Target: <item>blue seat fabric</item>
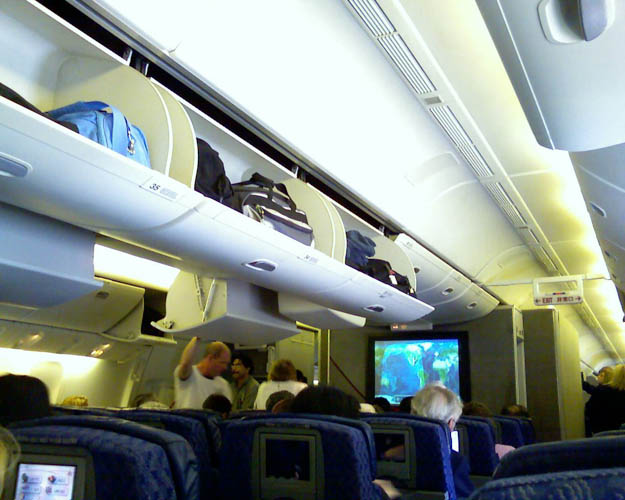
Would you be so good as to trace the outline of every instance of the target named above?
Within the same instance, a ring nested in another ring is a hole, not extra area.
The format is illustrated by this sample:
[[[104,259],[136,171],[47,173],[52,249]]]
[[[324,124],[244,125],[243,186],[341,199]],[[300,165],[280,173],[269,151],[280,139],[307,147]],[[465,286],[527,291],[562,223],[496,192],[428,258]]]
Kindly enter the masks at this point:
[[[235,498],[239,500],[252,499],[252,453],[254,433],[257,428],[269,425],[273,427],[280,426],[291,429],[301,426],[320,431],[323,451],[325,483],[325,500],[361,499],[382,499],[382,492],[373,482],[374,476],[371,472],[368,446],[361,430],[348,425],[316,419],[290,417],[286,418],[275,418],[246,419],[230,421],[224,430],[220,459],[220,475],[219,486],[223,498]]]
[[[45,443],[60,445],[78,446],[88,449],[93,457],[97,500],[127,500],[131,498],[139,500],[170,500],[181,499],[176,493],[167,455],[163,449],[156,444],[134,437],[106,430],[60,425],[47,425],[36,427],[12,427],[11,431],[20,442]]]
[[[469,461],[472,474],[477,475],[488,476],[492,475],[499,463],[499,459],[495,451],[495,445],[494,432],[491,425],[486,418],[478,417],[461,417],[458,421],[466,427],[469,441]]]
[[[528,418],[522,417],[517,417],[521,426],[523,437],[524,445],[533,444],[536,442],[536,436],[535,431],[532,420]]]
[[[550,474],[542,474],[494,480],[487,483],[470,496],[469,500],[542,500],[546,499],[559,500],[619,500],[625,498],[625,468],[614,468],[612,469],[602,469],[562,472]]]
[[[415,442],[417,479],[417,489],[422,490],[442,492],[448,492],[450,500],[456,498],[453,474],[450,459],[450,447],[448,437],[449,430],[445,425],[438,421],[416,417],[405,414],[398,414],[399,416],[388,414],[380,414],[375,417],[373,414],[362,419],[366,422],[379,425],[405,425],[410,427],[413,431]]]
[[[616,467],[625,467],[625,436],[613,436],[557,442],[543,443],[525,446],[511,452],[504,456],[494,475],[495,478],[500,478],[566,471],[594,469]]]
[[[115,416],[132,421],[161,424],[168,431],[177,434],[185,439],[190,445],[197,458],[201,494],[201,498],[208,498],[217,481],[217,473],[216,464],[212,461],[208,439],[203,424],[199,420],[179,414],[173,414],[166,412],[154,412],[146,410],[120,410]]]
[[[107,430],[123,435],[131,436],[158,445],[164,450],[169,462],[169,466],[178,498],[188,500],[196,500],[200,498],[200,486],[198,474],[198,464],[197,459],[189,443],[183,438],[177,434],[163,430],[157,429],[118,418],[95,416],[86,416],[70,415],[68,416],[56,416],[22,422],[19,426],[43,426],[62,425]]]
[[[515,417],[495,416],[494,419],[500,424],[502,431],[502,443],[517,448],[530,443],[526,443],[523,436],[521,421]]]

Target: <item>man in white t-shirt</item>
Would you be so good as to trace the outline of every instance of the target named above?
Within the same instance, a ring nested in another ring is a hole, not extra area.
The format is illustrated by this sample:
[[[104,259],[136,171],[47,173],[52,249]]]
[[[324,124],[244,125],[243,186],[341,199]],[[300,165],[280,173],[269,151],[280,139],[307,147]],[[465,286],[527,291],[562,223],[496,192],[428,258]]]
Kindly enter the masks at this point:
[[[192,363],[199,347],[199,337],[194,337],[186,346],[181,356],[180,362],[174,372],[175,408],[191,408],[202,409],[203,402],[212,394],[222,394],[232,401],[231,391],[228,382],[220,376],[229,366],[231,355],[229,348],[223,342],[213,342],[208,345],[203,359],[194,366]]]

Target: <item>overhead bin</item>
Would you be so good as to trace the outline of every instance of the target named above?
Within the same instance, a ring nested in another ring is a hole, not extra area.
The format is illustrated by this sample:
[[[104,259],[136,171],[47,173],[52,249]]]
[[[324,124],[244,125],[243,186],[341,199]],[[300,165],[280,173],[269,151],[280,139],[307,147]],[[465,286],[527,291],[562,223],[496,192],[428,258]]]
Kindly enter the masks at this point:
[[[427,250],[406,234],[400,234],[395,237],[395,243],[405,251],[409,258],[413,267],[417,272],[419,283],[418,298],[435,307],[435,311],[422,318],[435,324],[445,324],[466,321],[484,316],[490,312],[498,305],[499,301],[455,270],[450,266]]]
[[[539,143],[546,147],[571,151],[591,150],[625,142],[625,97],[620,90],[625,79],[625,66],[620,64],[625,37],[625,16],[615,0],[592,2],[578,2],[563,0],[478,0],[478,5],[533,131]]]
[[[0,247],[0,303],[6,303],[33,308],[53,306],[76,299],[90,293],[95,293],[102,287],[102,283],[93,279],[93,249],[95,242],[95,234],[82,229],[64,224],[49,218],[37,215],[0,202],[0,233],[2,240]],[[26,314],[24,309],[18,309],[19,315]],[[0,176],[0,185],[4,179]]]
[[[243,344],[256,344],[271,343],[283,338],[295,335],[299,332],[294,322],[279,315],[277,304],[277,298],[274,292],[236,280],[224,280],[202,277],[181,271],[170,288],[166,303],[167,313],[166,317],[152,324],[159,330],[177,335],[196,336],[206,339],[219,340]]]

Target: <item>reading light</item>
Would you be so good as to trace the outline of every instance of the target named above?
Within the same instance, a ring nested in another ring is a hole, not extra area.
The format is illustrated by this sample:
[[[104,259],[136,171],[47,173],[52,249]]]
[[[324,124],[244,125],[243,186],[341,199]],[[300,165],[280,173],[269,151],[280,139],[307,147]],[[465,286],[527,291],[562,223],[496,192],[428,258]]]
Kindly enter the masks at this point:
[[[99,346],[98,346],[93,349],[90,354],[90,356],[95,357],[99,357],[103,355],[107,350],[111,348],[111,344],[104,344]]]
[[[164,291],[168,291],[179,272],[179,269],[113,249],[96,244],[94,250],[94,270],[97,275],[119,281]]]

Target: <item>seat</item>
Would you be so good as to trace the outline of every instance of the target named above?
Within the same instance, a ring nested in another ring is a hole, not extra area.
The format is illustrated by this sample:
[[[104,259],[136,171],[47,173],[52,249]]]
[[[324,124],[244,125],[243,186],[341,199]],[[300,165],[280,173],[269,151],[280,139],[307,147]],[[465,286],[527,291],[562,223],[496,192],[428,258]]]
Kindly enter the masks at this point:
[[[286,417],[277,416],[265,418],[233,420],[225,427],[220,455],[220,490],[224,498],[251,499],[266,498],[294,498],[305,500],[373,499],[382,498],[382,492],[373,482],[375,477],[369,457],[369,446],[361,429],[346,423],[295,415]]]
[[[212,458],[217,452],[211,448],[203,423],[195,418],[180,414],[173,414],[166,411],[139,410],[121,410],[116,413],[117,417],[146,425],[153,426],[177,434],[185,439],[191,446],[198,460],[198,469],[200,482],[201,498],[208,498],[217,481],[217,464]]]
[[[558,442],[543,443],[524,446],[505,455],[495,473],[493,478],[501,478],[576,470],[582,470],[617,467],[625,467],[625,436],[620,435]]]
[[[70,407],[55,405],[51,406],[52,415],[85,415],[108,416],[115,416],[116,411],[102,408],[82,407]]]
[[[417,491],[419,497],[456,499],[453,474],[450,458],[450,440],[448,427],[438,421],[405,414],[387,414],[369,415],[362,419],[373,428],[373,433],[377,436],[376,443],[384,448],[397,445],[392,434],[407,433],[408,449],[405,448],[403,467],[398,467],[391,461],[383,459],[384,449],[378,450],[378,459],[379,477],[390,477],[403,490],[409,490],[413,493]],[[390,442],[384,442],[390,438]]]
[[[530,418],[522,417],[516,417],[521,425],[521,429],[523,435],[524,445],[533,444],[536,442],[536,436],[534,427],[533,422]]]
[[[508,445],[517,448],[530,443],[526,443],[523,434],[521,420],[515,417],[501,416],[495,416],[494,419],[501,426],[502,434],[502,444]]]
[[[593,499],[610,500],[625,498],[625,468],[583,470],[523,476],[494,480],[486,484],[472,494],[468,499],[472,500],[541,500],[546,499],[589,500]]]
[[[495,434],[490,422],[484,417],[461,417],[458,422],[466,428],[469,441],[469,461],[472,475],[486,477],[490,478],[499,463],[499,459],[495,451]],[[477,484],[484,481],[476,480]]]
[[[19,423],[20,428],[32,427],[67,426],[105,430],[122,435],[133,437],[156,445],[163,449],[168,460],[170,473],[174,483],[176,496],[181,499],[190,500],[198,500],[200,496],[200,486],[198,474],[198,464],[197,459],[189,443],[179,435],[165,430],[157,429],[119,418],[92,416],[67,415],[69,416],[56,416],[26,421]]]
[[[178,495],[174,483],[169,461],[165,450],[157,444],[137,437],[109,430],[55,424],[48,422],[43,425],[31,425],[36,421],[29,421],[27,426],[12,426],[10,430],[21,445],[52,445],[69,449],[77,447],[87,450],[92,457],[97,500],[126,500],[130,498],[141,500],[181,500],[187,497]]]

